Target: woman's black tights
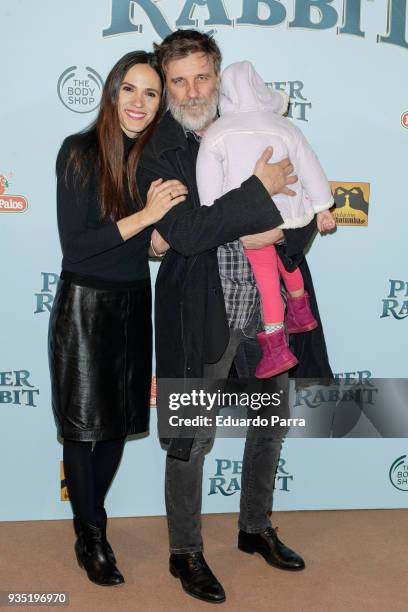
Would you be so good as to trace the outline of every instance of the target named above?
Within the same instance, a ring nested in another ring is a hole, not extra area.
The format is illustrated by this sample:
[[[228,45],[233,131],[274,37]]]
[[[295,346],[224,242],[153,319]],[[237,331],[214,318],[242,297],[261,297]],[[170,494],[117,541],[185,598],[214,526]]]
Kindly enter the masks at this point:
[[[106,513],[104,507],[105,497],[122,457],[125,439],[121,439],[101,441],[95,443],[79,441],[64,440],[63,454],[64,468],[68,491],[73,510],[75,516],[82,521],[102,528],[106,520]]]

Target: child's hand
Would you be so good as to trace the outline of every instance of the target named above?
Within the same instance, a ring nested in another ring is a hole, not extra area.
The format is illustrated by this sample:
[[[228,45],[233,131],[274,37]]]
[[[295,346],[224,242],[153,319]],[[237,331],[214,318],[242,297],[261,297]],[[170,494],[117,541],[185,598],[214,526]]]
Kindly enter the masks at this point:
[[[336,223],[333,215],[329,210],[325,210],[316,214],[317,225],[319,232],[322,233],[329,231],[334,230],[336,226]]]

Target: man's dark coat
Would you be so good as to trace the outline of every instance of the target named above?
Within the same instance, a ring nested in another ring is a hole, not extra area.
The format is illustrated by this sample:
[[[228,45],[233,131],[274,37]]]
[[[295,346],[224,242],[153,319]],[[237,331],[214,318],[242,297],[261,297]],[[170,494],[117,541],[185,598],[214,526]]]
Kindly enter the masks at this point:
[[[158,378],[202,378],[204,363],[215,363],[222,355],[230,338],[217,260],[217,247],[245,235],[260,233],[279,226],[284,220],[257,176],[250,177],[240,187],[220,197],[212,207],[200,207],[195,171],[196,159],[192,153],[183,129],[167,111],[144,150],[138,166],[137,181],[141,197],[144,201],[151,182],[158,178],[179,180],[187,186],[189,191],[186,201],[174,207],[155,226],[171,247],[162,261],[156,281],[155,316],[156,374]],[[293,348],[300,364],[293,370],[296,377],[330,377],[331,373],[322,329],[320,325],[315,331],[295,335]],[[285,247],[278,249],[285,267],[292,269],[299,264],[315,315],[320,321],[311,276],[302,253],[316,229],[314,220],[305,228],[285,231]],[[191,444],[191,439],[173,439],[168,452],[173,456],[188,460]]]

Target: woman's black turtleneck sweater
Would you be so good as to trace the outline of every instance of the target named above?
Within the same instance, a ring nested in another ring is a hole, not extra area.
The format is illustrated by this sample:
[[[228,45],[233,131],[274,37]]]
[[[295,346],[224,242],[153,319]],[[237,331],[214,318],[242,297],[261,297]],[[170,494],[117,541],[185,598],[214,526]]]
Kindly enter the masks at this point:
[[[72,146],[85,156],[91,166],[95,167],[95,146],[96,138],[93,132],[87,134],[70,136],[64,142],[59,152],[56,165],[57,181],[57,213],[59,233],[63,255],[62,269],[78,274],[112,281],[127,282],[149,278],[148,251],[152,228],[148,228],[126,241],[123,240],[116,223],[110,220],[101,220],[97,195],[96,172],[92,171],[84,187],[74,183],[72,165],[65,181],[65,167],[67,158]],[[126,159],[135,141],[123,134]],[[129,215],[137,211],[135,205],[128,196]]]

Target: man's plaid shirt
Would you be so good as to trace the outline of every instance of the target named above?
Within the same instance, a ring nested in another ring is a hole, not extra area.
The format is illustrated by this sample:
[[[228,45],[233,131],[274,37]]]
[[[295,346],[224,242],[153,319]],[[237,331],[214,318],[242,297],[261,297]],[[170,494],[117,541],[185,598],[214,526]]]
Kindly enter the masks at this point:
[[[257,308],[259,309],[259,299],[256,284],[250,264],[244,253],[241,241],[237,240],[218,247],[217,253],[218,259],[219,269],[224,296],[228,322],[230,328],[244,329],[252,319]]]

